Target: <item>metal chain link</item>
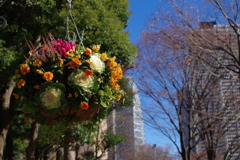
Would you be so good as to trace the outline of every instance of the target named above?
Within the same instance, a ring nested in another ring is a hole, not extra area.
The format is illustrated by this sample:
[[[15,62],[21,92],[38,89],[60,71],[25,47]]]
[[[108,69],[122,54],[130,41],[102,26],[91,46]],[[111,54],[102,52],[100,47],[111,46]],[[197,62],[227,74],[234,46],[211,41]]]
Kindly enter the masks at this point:
[[[73,23],[76,31],[77,32],[77,36],[74,32],[73,35],[73,39],[71,39],[75,42],[77,37],[78,37],[80,41],[79,44],[80,45],[83,47],[84,47],[83,43],[84,31],[82,31],[82,35],[80,37],[80,35],[77,28],[76,24],[73,17],[71,13],[72,6],[71,2],[72,4],[72,0],[67,0],[68,4],[68,16],[66,22],[66,31],[67,29],[66,33],[66,37],[69,41],[70,39],[69,24],[69,16],[70,16]]]

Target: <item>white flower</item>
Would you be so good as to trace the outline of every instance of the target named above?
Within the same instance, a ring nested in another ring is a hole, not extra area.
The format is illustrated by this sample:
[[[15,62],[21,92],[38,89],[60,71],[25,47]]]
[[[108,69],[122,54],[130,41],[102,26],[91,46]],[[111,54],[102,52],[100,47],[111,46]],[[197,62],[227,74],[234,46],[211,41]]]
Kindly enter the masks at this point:
[[[92,87],[93,83],[94,83],[93,78],[92,76],[89,76],[85,74],[86,73],[81,70],[77,71],[79,72],[75,72],[71,73],[71,74],[68,78],[68,80],[75,84],[80,86],[85,89],[87,89],[91,87]]]
[[[50,87],[50,86],[46,88],[45,91],[40,94],[40,99],[42,103],[46,108],[51,109],[57,108],[61,106],[61,99],[62,91],[58,88]]]
[[[90,59],[89,60],[91,69],[96,71],[100,73],[103,73],[101,72],[105,69],[105,65],[103,61],[102,61],[98,55],[92,55]]]

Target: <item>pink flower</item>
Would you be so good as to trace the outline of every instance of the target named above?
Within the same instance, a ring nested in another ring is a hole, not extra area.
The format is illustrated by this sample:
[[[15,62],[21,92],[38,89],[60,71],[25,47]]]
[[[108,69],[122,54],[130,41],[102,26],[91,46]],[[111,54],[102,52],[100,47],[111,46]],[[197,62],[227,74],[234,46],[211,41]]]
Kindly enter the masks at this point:
[[[65,53],[72,49],[73,51],[75,47],[75,44],[72,42],[67,42],[61,39],[57,39],[59,40],[53,42],[54,47],[52,48],[56,49],[59,55],[65,58],[67,57]]]

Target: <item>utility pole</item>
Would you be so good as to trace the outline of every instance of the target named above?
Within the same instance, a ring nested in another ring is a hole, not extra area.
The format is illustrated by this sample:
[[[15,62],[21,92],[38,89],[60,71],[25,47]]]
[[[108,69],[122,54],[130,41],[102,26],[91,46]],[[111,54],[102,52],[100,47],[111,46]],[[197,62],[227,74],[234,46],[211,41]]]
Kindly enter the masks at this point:
[[[153,144],[154,156],[154,160],[156,160],[156,144]]]

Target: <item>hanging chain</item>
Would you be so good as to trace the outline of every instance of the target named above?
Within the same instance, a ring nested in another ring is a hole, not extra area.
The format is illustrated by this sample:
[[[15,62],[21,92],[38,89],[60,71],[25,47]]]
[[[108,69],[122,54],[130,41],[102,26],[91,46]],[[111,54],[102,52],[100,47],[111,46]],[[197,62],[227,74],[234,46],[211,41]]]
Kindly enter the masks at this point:
[[[0,29],[2,29],[6,27],[7,25],[7,20],[2,16],[0,16]],[[0,0],[0,8],[4,3],[8,0]]]
[[[71,13],[72,6],[71,2],[72,4],[72,0],[67,0],[68,4],[68,16],[66,22],[66,31],[67,29],[66,33],[66,37],[69,41],[70,39],[69,24],[69,15],[74,25],[75,29],[77,33],[77,36],[74,32],[73,37],[72,41],[73,40],[75,42],[77,37],[78,37],[80,41],[79,44],[80,45],[83,47],[84,47],[83,43],[84,31],[82,31],[82,35],[80,37],[80,35],[77,28],[76,24],[73,17]]]

